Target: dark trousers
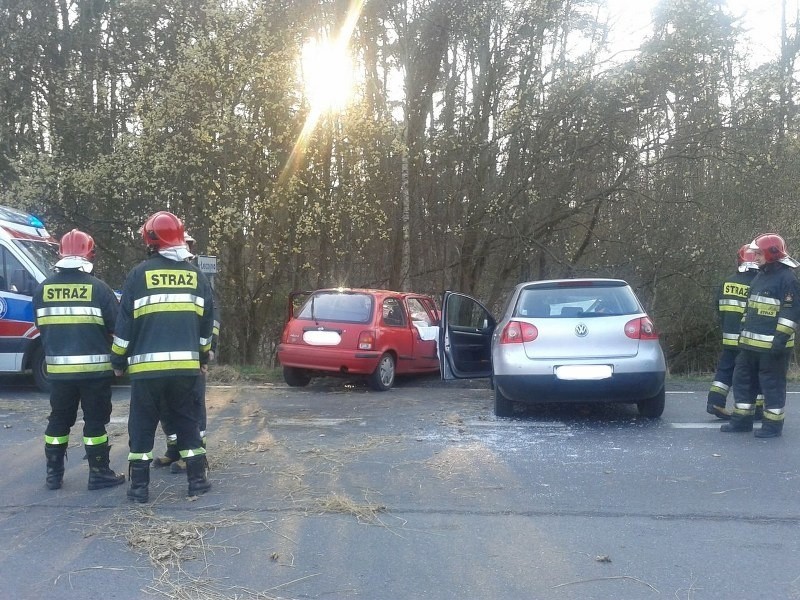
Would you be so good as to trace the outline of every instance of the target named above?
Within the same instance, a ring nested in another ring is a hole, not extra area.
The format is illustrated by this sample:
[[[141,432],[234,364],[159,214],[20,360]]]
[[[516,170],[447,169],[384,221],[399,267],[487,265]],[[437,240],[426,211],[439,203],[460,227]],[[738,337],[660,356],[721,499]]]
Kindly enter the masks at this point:
[[[155,434],[160,419],[169,423],[177,437],[177,450],[199,450],[202,446],[198,420],[195,409],[195,389],[197,376],[170,376],[161,378],[145,379],[136,379],[132,381],[130,411],[128,428],[130,452],[136,454],[150,453],[153,449]]]
[[[207,426],[207,412],[205,400],[206,392],[206,374],[201,372],[197,377],[194,388],[193,407],[197,419],[200,432],[205,433]],[[174,426],[162,415],[161,422],[162,430],[167,437],[176,433]]]
[[[711,388],[708,395],[708,402],[720,406],[724,407],[726,403],[728,389],[722,386],[730,387],[732,383],[736,357],[738,353],[738,348],[734,347],[724,347],[719,357],[717,368]]]
[[[55,437],[67,436],[77,420],[78,407],[82,407],[84,421],[83,436],[91,438],[107,435],[105,426],[109,423],[112,410],[111,395],[111,377],[96,378],[79,380],[65,380],[51,379],[51,387],[50,400],[51,410],[46,428],[45,435]]]
[[[726,403],[728,392],[726,388],[731,389],[732,385],[736,359],[739,353],[739,347],[724,347],[719,358],[717,368],[711,388],[709,392],[707,401],[712,404],[724,407]],[[756,381],[756,394],[760,396],[761,392],[760,385]]]
[[[737,354],[733,378],[733,388],[735,403],[755,405],[756,396],[759,392],[759,385],[764,397],[764,410],[785,408],[786,399],[786,378],[791,354],[791,350],[787,350],[780,353],[768,353],[742,349]]]

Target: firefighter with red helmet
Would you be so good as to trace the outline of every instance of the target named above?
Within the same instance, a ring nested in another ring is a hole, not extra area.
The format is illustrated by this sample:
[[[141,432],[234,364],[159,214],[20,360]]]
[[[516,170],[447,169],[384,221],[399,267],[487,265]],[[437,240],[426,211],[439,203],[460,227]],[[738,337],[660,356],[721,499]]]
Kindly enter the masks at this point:
[[[161,417],[174,428],[178,453],[186,461],[189,496],[205,493],[211,486],[207,476],[208,467],[195,408],[195,386],[199,374],[207,368],[213,325],[213,298],[209,281],[198,268],[185,260],[191,256],[184,239],[184,225],[178,217],[168,211],[160,211],[148,218],[142,229],[142,236],[150,256],[131,270],[124,285],[112,349],[112,363],[118,375],[127,370],[132,385],[128,428],[130,485],[127,494],[132,501],[144,503],[149,499],[150,466],[153,456],[155,432]]]
[[[758,438],[779,437],[783,431],[786,396],[786,379],[790,357],[794,347],[795,333],[800,325],[800,284],[793,270],[800,264],[788,255],[785,242],[781,236],[772,233],[757,236],[750,245],[760,269],[751,283],[750,292],[743,318],[733,378],[734,408],[729,422],[721,426],[722,432],[748,432],[753,430],[757,385],[761,386],[764,397],[764,408],[761,428],[753,433]]]
[[[177,474],[185,472],[187,463],[180,457],[177,447],[177,437],[172,426],[164,420],[162,415],[161,426],[166,438],[166,450],[163,456],[154,458],[152,465],[156,467],[170,467],[170,472]],[[203,447],[207,447],[207,412],[205,400],[206,392],[206,372],[201,372],[196,381],[195,394],[195,408],[198,419]],[[213,362],[216,352],[219,333],[219,322],[216,317],[216,305],[214,308],[215,314],[212,333],[212,344],[208,359]],[[197,242],[189,233],[185,232],[184,239],[192,256],[186,260],[192,261],[196,258],[194,246]]]
[[[76,422],[79,405],[83,412],[83,441],[89,464],[88,490],[93,490],[116,486],[124,482],[125,476],[115,473],[109,466],[110,449],[106,425],[110,422],[113,372],[110,353],[111,339],[118,311],[118,303],[110,286],[91,274],[96,251],[93,237],[82,231],[74,229],[61,238],[55,273],[38,286],[33,297],[33,307],[46,358],[51,410],[45,432],[46,486],[52,490],[62,488],[66,453],[71,429]]]
[[[718,361],[717,369],[708,394],[706,411],[720,419],[729,420],[730,414],[726,409],[727,397],[732,383],[735,361],[737,355],[742,316],[745,311],[751,283],[757,274],[759,269],[755,256],[748,244],[743,244],[737,254],[737,271],[727,277],[719,288],[716,298],[716,309],[722,334],[722,349]],[[756,418],[763,410],[763,396],[759,393],[756,402]]]

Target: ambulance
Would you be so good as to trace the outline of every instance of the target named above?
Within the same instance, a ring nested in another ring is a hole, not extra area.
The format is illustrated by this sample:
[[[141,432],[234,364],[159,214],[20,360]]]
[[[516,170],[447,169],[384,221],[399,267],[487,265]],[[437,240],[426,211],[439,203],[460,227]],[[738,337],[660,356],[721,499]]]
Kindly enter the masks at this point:
[[[46,375],[46,365],[39,332],[35,326],[32,296],[38,284],[51,274],[53,266],[58,260],[58,243],[47,231],[42,221],[34,216],[8,207],[0,206],[0,373],[5,374],[32,372],[36,385],[43,391],[48,391],[49,387]]]

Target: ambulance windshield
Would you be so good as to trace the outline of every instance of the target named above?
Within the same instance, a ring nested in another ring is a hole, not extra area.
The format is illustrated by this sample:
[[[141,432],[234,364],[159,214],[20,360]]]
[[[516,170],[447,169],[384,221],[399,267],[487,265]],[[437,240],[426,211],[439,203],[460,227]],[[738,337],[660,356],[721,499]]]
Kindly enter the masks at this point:
[[[59,260],[58,249],[58,245],[48,242],[18,239],[13,241],[25,251],[27,256],[35,263],[38,268],[46,277],[50,275],[54,264]]]

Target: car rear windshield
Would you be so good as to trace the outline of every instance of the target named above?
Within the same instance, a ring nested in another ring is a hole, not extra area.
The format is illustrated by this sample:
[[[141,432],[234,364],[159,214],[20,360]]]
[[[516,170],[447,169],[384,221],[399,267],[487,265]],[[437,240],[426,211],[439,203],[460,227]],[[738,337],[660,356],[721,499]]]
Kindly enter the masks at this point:
[[[644,312],[633,291],[626,285],[614,286],[562,287],[534,287],[523,289],[520,293],[513,316],[524,317],[553,318],[595,317],[629,315]]]
[[[373,299],[371,295],[358,293],[321,292],[312,295],[306,302],[297,316],[298,319],[355,323],[370,323],[373,312]]]

